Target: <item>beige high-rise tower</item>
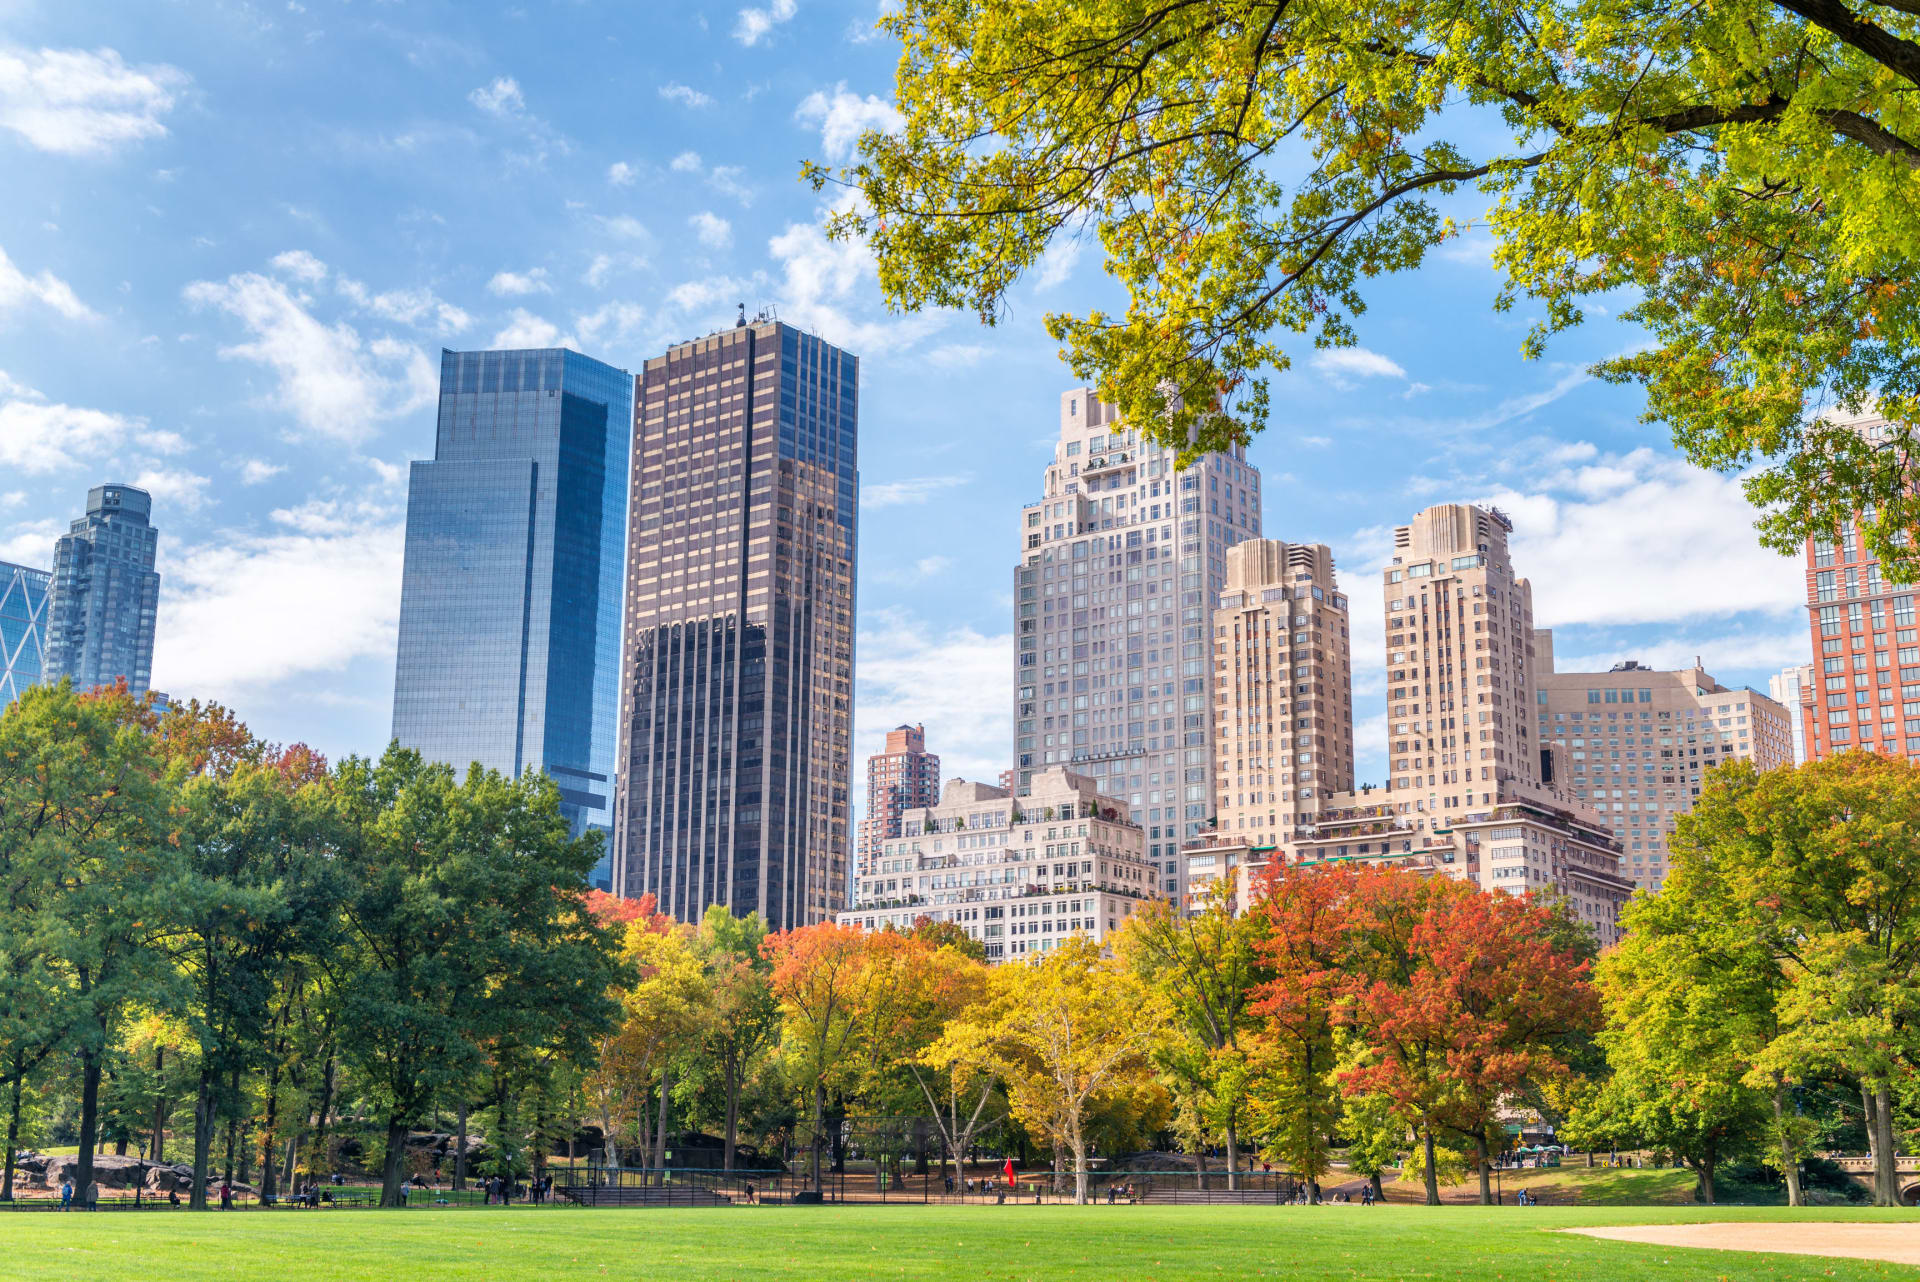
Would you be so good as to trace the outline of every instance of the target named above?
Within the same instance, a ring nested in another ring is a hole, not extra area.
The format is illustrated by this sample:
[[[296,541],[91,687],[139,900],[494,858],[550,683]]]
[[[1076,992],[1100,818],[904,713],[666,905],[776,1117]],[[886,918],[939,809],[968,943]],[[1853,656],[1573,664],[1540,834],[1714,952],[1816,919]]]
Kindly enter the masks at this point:
[[[1226,550],[1226,584],[1213,617],[1218,831],[1225,840],[1266,847],[1296,838],[1301,820],[1314,814],[1331,794],[1350,791],[1355,787],[1348,602],[1339,591],[1329,548],[1256,538]]]
[[[1461,504],[1430,507],[1395,531],[1395,558],[1384,574],[1389,685],[1390,789],[1417,794],[1430,814],[1449,815],[1492,802],[1501,780],[1538,783],[1539,765],[1532,729],[1532,604],[1530,583],[1514,574],[1506,541],[1512,525],[1502,513]]]

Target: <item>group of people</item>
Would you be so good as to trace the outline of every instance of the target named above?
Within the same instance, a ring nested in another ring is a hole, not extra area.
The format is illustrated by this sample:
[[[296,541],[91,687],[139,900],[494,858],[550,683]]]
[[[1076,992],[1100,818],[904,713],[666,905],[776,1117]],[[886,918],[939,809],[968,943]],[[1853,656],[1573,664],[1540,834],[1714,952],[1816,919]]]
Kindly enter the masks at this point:
[[[506,1205],[521,1192],[521,1185],[497,1174],[482,1181],[483,1203],[490,1205]],[[534,1205],[546,1204],[550,1200],[555,1178],[550,1174],[546,1174],[530,1181],[525,1187],[525,1195],[528,1203]]]

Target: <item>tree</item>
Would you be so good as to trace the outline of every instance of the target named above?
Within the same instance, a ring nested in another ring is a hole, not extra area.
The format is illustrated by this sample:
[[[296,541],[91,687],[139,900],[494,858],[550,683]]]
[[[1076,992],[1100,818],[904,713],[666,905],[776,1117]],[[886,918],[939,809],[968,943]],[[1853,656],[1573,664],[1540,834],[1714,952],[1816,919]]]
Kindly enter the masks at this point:
[[[782,1020],[781,1053],[804,1100],[809,1118],[809,1179],[815,1192],[821,1188],[821,1148],[824,1136],[828,1092],[860,1070],[855,1058],[863,1014],[880,1005],[879,994],[869,990],[895,978],[890,967],[874,965],[874,945],[905,939],[888,931],[870,935],[856,928],[824,922],[767,936],[761,948],[772,965],[772,987],[780,1005]]]
[[[148,702],[132,698],[123,684],[77,695],[65,680],[57,686],[34,688],[18,700],[43,753],[30,782],[45,813],[26,846],[26,881],[46,888],[33,929],[44,944],[43,963],[62,975],[56,1024],[61,1041],[79,1060],[81,1082],[76,1187],[84,1191],[92,1180],[102,1076],[128,1011],[169,1007],[176,982],[164,950],[173,908],[164,891],[175,879],[180,854],[169,808],[168,768],[155,749]]]
[[[621,1019],[603,1048],[597,1071],[603,1093],[617,1102],[620,1117],[633,1119],[634,1133],[647,1154],[644,1165],[657,1168],[663,1164],[668,1099],[671,1087],[669,1064],[672,1055],[700,1038],[708,1027],[709,983],[693,944],[693,930],[683,925],[658,923],[644,915],[628,922],[620,953],[629,978],[620,993]],[[650,1100],[658,1099],[652,1136],[646,1123]]]
[[[1912,873],[1920,863],[1920,836],[1911,819],[1920,805],[1920,769],[1904,760],[1860,752],[1761,773],[1741,765],[1723,766],[1713,774],[1696,815],[1682,816],[1672,847],[1684,887],[1729,917],[1726,928],[1705,935],[1727,958],[1722,968],[1741,972],[1719,988],[1723,1009],[1715,1033],[1745,1032],[1745,1046],[1729,1046],[1725,1054],[1747,1060],[1746,1080],[1765,1090],[1778,1114],[1774,1127],[1784,1160],[1796,1137],[1783,1105],[1786,1084],[1818,1072],[1849,1072],[1860,1082],[1876,1166],[1875,1196],[1882,1206],[1899,1202],[1893,1117],[1898,1084],[1909,1075],[1920,1043],[1920,887]],[[1696,923],[1682,919],[1673,929],[1691,929]]]
[[[1914,285],[1920,214],[1905,196],[1920,161],[1920,45],[1908,3],[1754,0],[1705,7],[1641,8],[1610,0],[1461,7],[1422,0],[1364,6],[1239,1],[1154,5],[1132,0],[905,0],[880,21],[904,46],[896,78],[899,126],[861,135],[858,162],[836,173],[809,163],[803,177],[847,184],[855,198],[836,202],[829,232],[873,248],[885,297],[900,307],[961,306],[993,321],[1016,280],[1067,241],[1098,237],[1110,273],[1128,293],[1127,313],[1047,316],[1069,362],[1143,434],[1190,452],[1221,449],[1265,425],[1269,371],[1291,364],[1275,332],[1305,334],[1317,348],[1353,345],[1371,277],[1418,268],[1432,249],[1474,225],[1485,227],[1506,280],[1496,308],[1536,298],[1544,307],[1524,350],[1583,320],[1582,301],[1623,290],[1650,346],[1597,367],[1604,377],[1645,386],[1650,419],[1664,421],[1693,462],[1741,474],[1760,463],[1747,485],[1769,544],[1788,551],[1863,509],[1874,511],[1868,541],[1895,579],[1920,569],[1903,534],[1920,523],[1912,465],[1920,407],[1920,292]],[[1896,425],[1884,438],[1863,439],[1821,412],[1876,392]]]
[[[770,968],[760,949],[768,931],[757,911],[738,918],[721,905],[710,906],[700,924],[696,948],[704,966],[712,1010],[705,1026],[705,1057],[719,1069],[724,1099],[724,1131],[723,1170],[733,1171],[738,1138],[741,1092],[753,1065],[773,1043],[779,1027],[779,1007],[770,985]]]
[[[481,1074],[491,1045],[516,1021],[534,1018],[533,1004],[549,1006],[537,1019],[577,1025],[582,1036],[598,1037],[597,1019],[611,1016],[605,992],[611,974],[601,958],[556,982],[542,951],[562,939],[567,966],[610,946],[586,907],[586,878],[600,855],[597,835],[571,839],[552,780],[533,773],[511,781],[476,766],[457,784],[451,770],[394,745],[375,763],[352,757],[340,766],[336,791],[342,808],[341,862],[351,890],[344,908],[356,967],[340,991],[342,1053],[360,1076],[386,1130],[382,1205],[399,1204],[406,1133],[448,1088]]]
[[[1489,1138],[1501,1103],[1527,1081],[1568,1072],[1558,1050],[1569,1031],[1589,1025],[1598,1015],[1585,964],[1556,949],[1550,910],[1506,894],[1483,892],[1462,881],[1387,869],[1371,869],[1353,875],[1353,950],[1342,1016],[1371,1055],[1340,1077],[1345,1090],[1385,1092],[1420,1132],[1423,1150],[1415,1158],[1424,1173],[1428,1205],[1438,1205],[1437,1129],[1445,1129],[1471,1145],[1479,1168],[1481,1202],[1491,1203]]]
[[[1116,954],[1131,965],[1144,983],[1163,992],[1172,1018],[1172,1035],[1156,1049],[1156,1059],[1182,1088],[1203,1131],[1225,1137],[1229,1189],[1239,1188],[1240,1142],[1252,1084],[1247,1045],[1254,1028],[1253,1007],[1264,974],[1263,957],[1272,940],[1270,917],[1256,913],[1235,916],[1228,888],[1221,885],[1191,914],[1163,901],[1149,903],[1129,918],[1115,945]],[[1197,1148],[1204,1155],[1205,1138]]]
[[[937,947],[911,949],[901,955],[902,972],[897,1003],[898,1016],[884,1032],[887,1057],[907,1073],[939,1130],[956,1183],[975,1136],[1005,1119],[1007,1114],[994,1061],[977,1044],[948,1042],[945,1031],[979,1005],[989,989],[989,968],[973,949],[944,943]]]
[[[1339,1095],[1335,1078],[1337,1036],[1348,979],[1344,967],[1353,945],[1350,934],[1352,902],[1357,883],[1353,873],[1338,865],[1288,869],[1277,862],[1260,884],[1251,913],[1265,920],[1259,950],[1269,977],[1255,991],[1254,1013],[1261,1021],[1254,1107],[1269,1148],[1308,1184],[1310,1200],[1318,1201],[1318,1181],[1330,1167],[1329,1136],[1339,1115]]]
[[[1076,1203],[1086,1203],[1091,1121],[1100,1106],[1152,1083],[1150,1043],[1167,1018],[1160,995],[1144,985],[1130,969],[1102,957],[1098,945],[1082,937],[1068,937],[1058,947],[1023,963],[1010,963],[994,969],[987,1000],[951,1024],[941,1039],[949,1048],[939,1053],[991,1066],[1005,1083],[1014,1117],[1056,1149],[1074,1155]]]

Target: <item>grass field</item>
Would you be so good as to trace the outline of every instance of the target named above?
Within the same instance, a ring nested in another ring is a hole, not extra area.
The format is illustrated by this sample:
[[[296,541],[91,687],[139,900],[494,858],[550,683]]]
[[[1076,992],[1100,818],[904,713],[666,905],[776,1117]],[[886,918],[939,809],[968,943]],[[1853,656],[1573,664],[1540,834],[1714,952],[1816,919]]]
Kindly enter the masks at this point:
[[[1310,1280],[1411,1279],[1708,1282],[1760,1280],[1920,1278],[1920,1269],[1844,1260],[1667,1248],[1600,1241],[1550,1230],[1583,1225],[1791,1219],[1920,1222],[1915,1212],[1749,1209],[1358,1207],[989,1207],[763,1208],[607,1211],[522,1208],[423,1213],[362,1211],[213,1213],[0,1214],[0,1277],[187,1277],[217,1281],[289,1276],[308,1282],[618,1279],[975,1279],[985,1282],[1286,1278]]]

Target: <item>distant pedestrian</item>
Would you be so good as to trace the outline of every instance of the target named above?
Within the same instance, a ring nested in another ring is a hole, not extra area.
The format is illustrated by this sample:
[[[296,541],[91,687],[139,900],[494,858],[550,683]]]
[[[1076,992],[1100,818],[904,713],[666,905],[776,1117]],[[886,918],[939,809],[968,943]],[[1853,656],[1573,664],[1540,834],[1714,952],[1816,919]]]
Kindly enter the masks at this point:
[[[86,1187],[86,1204],[89,1211],[97,1211],[100,1185],[98,1180],[92,1180]]]
[[[230,1184],[224,1181],[219,1185],[218,1192],[220,1209],[225,1210],[232,1208],[232,1192]]]
[[[60,1206],[63,1211],[70,1210],[74,1191],[73,1183],[70,1177],[64,1177],[60,1186]]]

